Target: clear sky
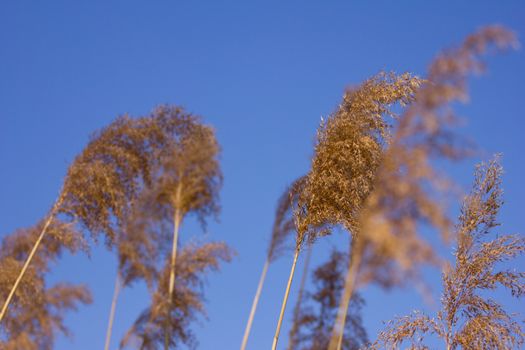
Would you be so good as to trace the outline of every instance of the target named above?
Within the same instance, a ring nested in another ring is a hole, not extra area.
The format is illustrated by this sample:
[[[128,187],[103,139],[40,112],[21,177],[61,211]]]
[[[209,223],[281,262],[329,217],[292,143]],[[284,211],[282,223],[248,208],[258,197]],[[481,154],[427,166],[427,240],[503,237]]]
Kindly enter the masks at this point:
[[[219,223],[212,223],[205,234],[191,222],[183,226],[182,238],[226,240],[237,252],[235,260],[211,277],[206,287],[208,319],[194,326],[201,349],[238,349],[265,255],[277,199],[284,187],[308,169],[316,128],[322,116],[331,113],[340,100],[344,87],[356,83],[382,70],[423,74],[432,57],[443,48],[459,42],[468,34],[486,24],[501,23],[517,32],[523,43],[525,39],[525,1],[199,1],[43,1],[3,0],[0,4],[0,237],[38,221],[51,207],[69,163],[84,146],[92,132],[110,123],[118,114],[144,115],[163,102],[182,105],[214,126],[223,149],[222,161],[225,183],[221,196],[222,212]],[[501,217],[504,232],[525,232],[522,216],[525,205],[524,122],[525,53],[523,49],[489,59],[489,72],[471,81],[471,101],[460,109],[466,120],[464,133],[475,139],[487,155],[503,152],[505,202]],[[102,349],[116,268],[115,258],[104,247],[94,248],[91,258],[65,256],[54,268],[51,281],[65,280],[90,284],[95,302],[65,318],[74,335],[73,339],[57,338],[56,349]],[[249,350],[267,350],[270,346],[292,256],[285,256],[271,267],[249,340]],[[364,295],[367,305],[364,310],[365,325],[373,339],[383,321],[425,305],[420,296],[410,288],[384,293],[370,287]],[[144,285],[124,291],[117,308],[112,349],[148,301]],[[315,264],[327,256],[330,246],[348,246],[343,235],[321,242],[314,250]],[[461,184],[470,183],[473,160],[454,168],[453,173]],[[281,348],[285,345],[293,307],[289,307],[282,333]],[[429,275],[433,285],[439,282],[439,271]],[[521,306],[507,302],[516,312]]]

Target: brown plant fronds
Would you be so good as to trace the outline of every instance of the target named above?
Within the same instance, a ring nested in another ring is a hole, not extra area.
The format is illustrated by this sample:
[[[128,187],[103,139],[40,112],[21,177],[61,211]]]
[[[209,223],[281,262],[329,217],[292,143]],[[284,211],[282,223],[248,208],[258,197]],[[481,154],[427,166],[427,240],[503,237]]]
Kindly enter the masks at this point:
[[[74,231],[72,225],[55,220],[47,231],[49,235],[36,255],[24,278],[15,293],[10,312],[3,320],[0,332],[0,348],[6,350],[52,350],[57,331],[67,336],[71,335],[63,320],[66,311],[75,310],[81,304],[91,303],[91,295],[86,287],[60,283],[53,286],[47,286],[45,276],[49,269],[51,264],[59,258],[64,249],[74,252],[85,247],[84,242],[79,239],[81,235]],[[41,231],[42,222],[34,227],[27,229],[22,229],[4,238],[0,251],[0,299],[3,300],[10,290],[31,248]]]
[[[358,236],[360,209],[373,189],[376,173],[382,159],[384,150],[389,141],[389,125],[385,117],[395,117],[394,108],[398,106],[405,106],[413,101],[415,93],[421,84],[421,80],[407,73],[400,75],[380,73],[357,87],[346,92],[343,101],[336,112],[320,125],[312,165],[299,196],[294,215],[297,233],[296,238],[296,257],[307,237],[311,244],[318,237],[329,233],[332,227],[340,226],[346,229],[354,238]],[[280,327],[278,326],[274,342],[278,337]],[[341,298],[348,305],[350,298]],[[293,278],[294,264],[289,281]],[[341,306],[346,313],[347,307]],[[286,304],[286,295],[282,309]]]
[[[510,45],[514,39],[513,34],[499,27],[488,27],[468,37],[460,48],[448,51],[438,57],[430,66],[427,81],[417,92],[416,99],[399,118],[399,122],[389,146],[385,153],[376,178],[375,187],[362,211],[360,222],[364,237],[370,245],[369,250],[365,249],[361,281],[379,280],[387,285],[403,280],[402,275],[395,277],[401,271],[411,274],[416,273],[412,267],[436,260],[432,249],[418,233],[418,224],[428,224],[438,230],[444,239],[448,239],[451,225],[443,207],[443,192],[449,185],[447,181],[436,169],[432,161],[438,159],[458,159],[469,153],[469,145],[454,131],[457,121],[449,104],[467,97],[466,82],[468,74],[482,66],[478,55],[491,46],[504,47]],[[392,275],[393,281],[385,281],[381,276]],[[390,266],[394,262],[400,269]],[[380,271],[383,267],[388,271]]]
[[[69,168],[62,191],[63,201],[59,211],[79,221],[95,238],[101,234],[105,235],[109,244],[113,243],[119,227],[123,225],[130,204],[138,192],[142,182],[149,180],[151,170],[148,158],[147,145],[148,129],[145,125],[145,120],[137,120],[124,116],[117,119],[107,127],[94,134],[90,142]]]
[[[464,200],[456,230],[457,244],[454,254],[455,264],[446,268],[442,277],[444,291],[441,298],[442,308],[434,318],[418,313],[406,317],[398,318],[390,322],[386,330],[380,333],[376,347],[382,345],[389,349],[398,347],[406,342],[415,348],[422,348],[425,334],[434,334],[443,341],[447,349],[516,349],[525,344],[525,335],[522,324],[515,320],[515,315],[508,314],[501,305],[486,293],[501,288],[506,289],[517,299],[525,294],[525,272],[510,270],[498,270],[499,263],[511,260],[525,253],[525,237],[518,235],[504,235],[488,241],[487,236],[492,229],[498,225],[496,216],[502,204],[501,176],[502,170],[497,159],[487,164],[483,164],[477,167],[472,191]]]
[[[199,118],[186,113],[177,106],[160,106],[149,116],[132,121],[137,125],[132,129],[137,132],[137,151],[133,153],[136,163],[144,166],[127,169],[123,173],[139,175],[126,182],[130,184],[128,195],[122,196],[124,208],[120,213],[112,212],[117,219],[113,234],[117,249],[119,262],[116,289],[127,286],[137,280],[144,279],[151,290],[159,268],[159,263],[162,259],[163,247],[167,246],[166,242],[172,241],[173,249],[171,253],[172,266],[175,265],[178,231],[186,214],[194,213],[203,225],[208,215],[217,215],[219,211],[218,192],[223,182],[218,160],[219,148],[213,129],[200,123]],[[111,164],[113,159],[119,159],[119,153],[104,148],[97,150],[97,154],[105,152],[112,154],[107,158]],[[166,232],[169,225],[173,225],[175,237],[172,239]],[[125,192],[127,187],[123,187],[120,192]],[[170,283],[174,283],[173,275]]]
[[[377,169],[382,159],[383,150],[389,137],[389,125],[385,116],[396,117],[392,107],[397,104],[405,105],[411,102],[417,89],[421,85],[421,80],[408,74],[398,75],[381,73],[366,81],[356,88],[347,91],[339,108],[320,125],[317,135],[317,141],[310,171],[306,178],[304,188],[299,197],[296,219],[299,233],[298,244],[302,244],[306,234],[312,242],[320,233],[318,229],[340,225],[354,235],[357,228],[357,218],[364,201],[372,190]],[[321,229],[321,234],[327,232]]]
[[[74,253],[80,250],[85,251],[88,249],[87,244],[83,239],[81,234],[78,232],[73,224],[64,222],[60,220],[56,219],[48,226],[48,237],[42,244],[42,250],[34,256],[33,263],[35,270],[42,272],[48,272],[51,263],[56,261],[60,257],[64,250]],[[17,230],[11,235],[6,236],[2,242],[2,246],[0,250],[0,259],[13,259],[20,262],[23,262],[34,243],[38,234],[42,228],[44,222],[40,222],[35,226],[30,228]]]
[[[167,120],[168,125],[164,127],[164,133],[169,137],[161,143],[162,147],[155,148],[154,157],[158,161],[153,164],[152,183],[148,188],[152,208],[160,209],[156,216],[161,223],[171,219],[173,227],[172,247],[170,261],[171,265],[168,298],[168,309],[171,302],[175,286],[175,271],[179,231],[184,219],[187,214],[194,214],[204,227],[208,216],[217,216],[220,210],[219,201],[219,191],[222,185],[222,174],[218,158],[221,151],[212,128],[202,124],[197,117],[181,114],[180,109],[167,106],[161,106],[154,111],[151,117],[161,125]],[[169,336],[166,330],[166,339],[165,350],[169,345]],[[167,214],[168,217],[162,217],[158,214]]]
[[[42,241],[46,240],[49,227],[57,217],[67,221],[72,225],[81,224],[90,232],[92,237],[96,239],[100,234],[104,234],[107,242],[111,244],[115,238],[116,230],[123,221],[127,210],[140,184],[148,179],[148,146],[147,137],[152,135],[145,130],[144,124],[151,125],[143,120],[136,121],[126,117],[120,117],[109,126],[93,136],[91,141],[69,168],[61,191],[56,201],[45,220],[40,233],[28,250],[26,261],[20,267],[19,274],[5,300],[0,315],[1,322],[13,297]]]
[[[90,233],[95,240],[101,234],[105,236],[107,244],[112,245],[117,239],[126,241],[121,237],[132,214],[133,205],[144,188],[153,186],[152,179],[159,180],[157,175],[167,149],[173,150],[175,146],[182,148],[182,144],[188,144],[181,135],[189,126],[198,125],[197,118],[186,113],[179,107],[161,106],[151,116],[135,119],[124,116],[119,118],[107,127],[96,133],[86,147],[70,166],[57,202],[50,213],[35,245],[26,247],[31,252],[1,310],[3,317],[12,297],[40,243],[48,238],[44,236],[52,229],[46,225],[51,224],[59,217],[73,226],[79,224]],[[142,266],[144,259],[139,263],[131,264],[139,255],[152,254],[146,238],[126,233],[133,243],[142,243],[144,249],[132,250],[124,242],[120,247],[119,265],[124,271],[123,277],[126,284],[141,276],[151,280],[152,269],[148,265]],[[205,188],[197,188],[201,183],[189,186],[194,192],[189,194],[191,199],[183,198],[191,210],[197,211],[200,219],[205,214],[216,209],[215,201],[206,190],[210,188],[215,189],[220,183],[220,172],[217,180],[217,172],[212,168],[214,178],[206,179]],[[197,127],[195,133],[208,140],[211,131],[208,127],[203,131]],[[193,181],[198,178],[198,171],[185,169],[186,175]],[[71,244],[67,240],[83,240],[82,234],[79,238],[63,237],[54,237],[60,239],[64,239],[63,244]],[[187,159],[200,155],[193,146]]]
[[[270,243],[267,255],[271,263],[281,255],[283,251],[287,250],[285,243],[289,235],[296,231],[294,215],[294,209],[297,204],[298,198],[304,186],[306,179],[305,175],[297,179],[287,188],[285,190],[279,199],[277,205]]]
[[[150,290],[154,287],[154,281],[158,279],[158,276],[164,256],[168,255],[168,249],[165,248],[166,242],[170,242],[171,236],[167,233],[170,229],[171,222],[168,218],[167,208],[160,206],[152,196],[152,193],[146,187],[138,196],[131,209],[130,214],[124,225],[118,233],[116,244],[116,249],[118,257],[118,272],[120,276],[122,287],[126,287],[132,285],[135,281],[144,280]]]
[[[69,168],[62,190],[63,202],[58,211],[69,215],[82,223],[94,237],[103,234],[107,237],[108,243],[112,243],[120,227],[124,226],[131,205],[143,186],[152,185],[152,180],[158,161],[159,154],[169,145],[173,144],[174,131],[181,128],[182,121],[196,119],[177,107],[164,106],[158,108],[153,115],[135,119],[125,116],[121,116],[108,126],[93,135],[90,142]]]
[[[359,234],[357,241],[360,250],[352,253],[357,259],[349,271],[356,271],[348,282],[347,295],[343,300],[347,302],[356,284],[374,281],[387,286],[401,283],[408,278],[417,276],[419,267],[426,263],[438,262],[433,249],[419,233],[421,225],[427,225],[437,230],[444,239],[449,238],[450,222],[443,207],[443,195],[449,184],[434,167],[432,160],[457,159],[469,154],[469,145],[453,131],[457,120],[449,105],[467,98],[466,81],[469,74],[479,70],[482,65],[479,56],[490,47],[507,47],[514,42],[514,35],[501,27],[488,27],[468,37],[460,47],[440,55],[430,66],[428,78],[416,92],[414,102],[407,106],[401,114],[392,136],[378,166],[373,186],[358,216]],[[346,308],[341,305],[341,314]],[[334,329],[334,337],[338,330]]]
[[[128,116],[121,116],[108,126],[95,133],[81,154],[75,158],[67,173],[61,195],[63,200],[58,212],[67,214],[82,223],[95,238],[103,233],[111,244],[120,228],[124,226],[132,204],[144,186],[151,186],[158,170],[160,159],[166,159],[161,156],[177,147],[182,147],[183,139],[179,134],[187,132],[188,126],[198,125],[196,117],[175,106],[160,106],[149,116],[134,119]],[[203,137],[208,137],[208,130]]]
[[[232,252],[224,243],[208,243],[201,246],[190,245],[183,248],[177,262],[175,290],[172,299],[171,308],[169,308],[167,300],[170,274],[170,262],[168,258],[158,281],[158,286],[152,298],[152,303],[138,318],[135,323],[121,343],[121,347],[130,346],[145,350],[151,350],[160,348],[164,345],[166,323],[168,322],[169,348],[174,349],[184,345],[194,348],[197,344],[195,337],[191,329],[191,323],[201,315],[206,315],[204,303],[204,284],[206,272],[218,270],[221,261],[230,261]]]
[[[197,117],[186,115],[181,115],[179,109],[167,106],[162,106],[153,112],[152,118],[162,121],[166,120],[173,121],[174,125],[166,127],[169,138],[160,148],[156,149],[155,157],[158,161],[155,166],[153,176],[154,181],[150,189],[155,195],[156,204],[160,206],[164,205],[172,219],[175,211],[179,209],[182,218],[188,213],[193,213],[201,223],[205,224],[206,218],[210,216],[217,216],[220,210],[219,199],[219,191],[222,185],[222,175],[218,158],[220,153],[220,148],[215,136],[214,130],[210,127],[202,124]],[[177,187],[181,187],[181,193],[177,193]]]
[[[348,254],[333,250],[327,262],[317,268],[313,273],[313,279],[315,291],[307,294],[307,299],[300,308],[299,316],[297,320],[297,331],[293,340],[293,350],[316,350],[327,349],[330,339],[332,328],[335,322],[338,308],[344,285],[344,277],[348,264]],[[341,349],[350,350],[357,350],[368,343],[367,333],[362,324],[361,309],[365,301],[356,293],[351,300]]]

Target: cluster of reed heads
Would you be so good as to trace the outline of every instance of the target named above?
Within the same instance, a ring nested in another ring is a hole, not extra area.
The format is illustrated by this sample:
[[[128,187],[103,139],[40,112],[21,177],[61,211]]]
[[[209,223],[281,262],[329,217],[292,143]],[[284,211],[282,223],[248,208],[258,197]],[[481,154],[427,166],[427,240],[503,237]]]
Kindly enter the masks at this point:
[[[467,77],[484,69],[482,55],[517,44],[514,34],[501,27],[491,25],[473,34],[458,46],[441,53],[431,64],[425,79],[411,74],[380,73],[345,91],[339,107],[322,121],[317,132],[310,169],[287,188],[278,203],[267,256],[240,347],[245,350],[269,266],[293,247],[293,259],[271,347],[276,350],[297,262],[302,252],[307,252],[287,345],[288,350],[393,349],[406,345],[413,349],[426,349],[425,336],[439,338],[447,349],[513,349],[525,344],[522,323],[487,294],[497,288],[507,289],[517,298],[525,293],[525,272],[498,269],[498,264],[525,253],[525,239],[519,235],[502,235],[492,240],[488,235],[497,224],[497,213],[502,203],[501,170],[498,156],[476,168],[474,186],[465,199],[456,225],[444,204],[452,192],[452,182],[435,165],[446,160],[460,160],[473,154],[475,147],[458,133],[453,105],[468,98]],[[92,300],[87,287],[62,283],[49,287],[45,276],[64,251],[86,251],[102,237],[108,248],[116,253],[118,263],[105,343],[108,350],[120,290],[143,281],[148,287],[151,299],[120,342],[120,348],[134,347],[142,349],[197,347],[197,339],[190,326],[205,310],[203,281],[207,272],[219,269],[220,262],[232,260],[232,250],[223,242],[189,243],[179,249],[179,232],[183,221],[192,214],[203,224],[220,213],[219,199],[222,177],[219,160],[220,148],[212,128],[177,106],[160,106],[147,116],[134,119],[124,115],[94,135],[69,168],[56,201],[45,218],[32,227],[18,230],[4,238],[0,251],[0,349],[52,349],[57,332],[70,333],[64,322],[64,313]],[[433,318],[419,312],[390,321],[374,342],[369,340],[361,316],[364,300],[358,289],[374,282],[384,288],[422,283],[421,267],[434,264],[443,268],[442,308]],[[305,290],[310,257],[317,241],[337,230],[348,233],[349,251],[333,250],[327,262],[316,268],[312,273],[313,291]],[[454,261],[445,263],[430,241],[430,235],[437,235],[446,243],[455,242]]]

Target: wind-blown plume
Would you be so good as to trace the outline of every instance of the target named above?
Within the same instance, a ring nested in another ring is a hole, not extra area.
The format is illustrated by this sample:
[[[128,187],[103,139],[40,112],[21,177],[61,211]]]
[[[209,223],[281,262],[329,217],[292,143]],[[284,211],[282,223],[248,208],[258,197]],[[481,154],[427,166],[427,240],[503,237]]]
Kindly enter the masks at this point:
[[[132,131],[141,130],[144,137],[144,143],[132,153],[138,157],[123,162],[128,166],[130,162],[138,169],[143,166],[141,183],[129,182],[133,196],[127,196],[128,202],[122,201],[125,210],[122,214],[122,219],[117,221],[114,236],[116,241],[119,264],[113,300],[111,308],[106,339],[106,350],[109,346],[116,301],[121,288],[127,286],[136,280],[144,279],[150,288],[160,269],[158,265],[162,258],[163,248],[170,239],[170,235],[166,234],[166,228],[173,224],[174,236],[172,240],[170,290],[174,288],[174,269],[179,228],[186,214],[194,213],[203,225],[207,216],[219,214],[218,193],[222,183],[222,177],[218,161],[219,146],[215,138],[213,129],[200,123],[198,118],[186,112],[181,107],[164,105],[157,108],[150,115],[136,120],[138,127]]]
[[[411,102],[415,93],[421,82],[418,78],[407,74],[399,75],[381,73],[365,82],[358,87],[347,91],[340,106],[319,128],[312,165],[299,194],[294,216],[296,227],[296,248],[289,279],[273,343],[273,349],[276,348],[283,316],[299,253],[307,238],[312,243],[318,237],[328,233],[333,226],[341,226],[355,236],[357,232],[356,217],[364,201],[372,189],[376,170],[380,162],[384,146],[388,138],[388,124],[385,116],[394,116],[393,107],[397,104],[405,105]]]
[[[68,336],[72,335],[64,323],[64,315],[67,311],[74,310],[81,304],[91,303],[91,296],[87,287],[62,283],[58,283],[49,287],[46,282],[46,274],[49,270],[51,264],[57,260],[65,249],[73,253],[80,249],[85,249],[85,243],[78,238],[82,236],[73,230],[73,226],[56,220],[48,229],[48,238],[43,244],[39,252],[33,260],[32,266],[27,270],[27,274],[14,295],[14,304],[9,314],[4,318],[0,333],[0,348],[6,350],[52,350],[57,332]],[[19,230],[4,238],[0,251],[0,296],[6,296],[18,274],[23,263],[35,240],[42,228],[43,222],[34,227]]]
[[[0,313],[0,322],[5,315],[11,300],[22,279],[53,221],[58,217],[75,225],[79,224],[88,231],[94,239],[103,234],[106,238],[106,242],[111,246],[119,226],[123,223],[131,203],[136,195],[141,184],[150,180],[151,143],[159,139],[151,140],[152,124],[145,119],[133,120],[125,116],[119,118],[107,127],[94,135],[88,145],[75,159],[69,168],[61,191],[52,208],[43,222],[40,234],[36,237],[34,243],[27,253],[27,258],[20,270],[19,274],[6,298]],[[78,233],[84,235],[80,229]]]
[[[121,343],[121,347],[135,346],[142,350],[155,350],[164,345],[165,335],[169,335],[168,342],[169,348],[177,348],[183,344],[192,348],[196,347],[196,340],[190,328],[191,323],[196,320],[199,314],[205,315],[203,287],[204,283],[204,273],[211,270],[218,270],[221,261],[230,261],[232,252],[224,243],[208,243],[201,246],[190,245],[183,249],[178,259],[176,267],[176,281],[171,304],[168,299],[171,264],[169,259],[167,259],[155,292],[152,299],[152,303],[139,317]],[[168,328],[166,333],[166,324]]]
[[[498,264],[512,259],[525,253],[525,238],[519,235],[503,235],[491,240],[486,239],[491,230],[498,225],[496,216],[502,204],[501,175],[502,169],[497,159],[487,164],[483,164],[477,167],[473,189],[464,201],[456,230],[457,244],[454,254],[455,260],[454,266],[447,265],[442,278],[444,291],[441,298],[442,308],[434,319],[416,311],[411,316],[397,318],[389,323],[387,329],[381,333],[375,347],[382,345],[388,348],[396,348],[406,341],[414,348],[422,348],[425,335],[434,334],[444,342],[446,349],[514,349],[522,346],[525,342],[525,334],[521,325],[495,300],[486,294],[500,287],[508,290],[516,298],[522,297],[525,293],[525,272],[512,270],[497,270]]]
[[[202,124],[198,117],[185,113],[181,108],[170,106],[159,106],[150,117],[160,125],[160,135],[166,135],[161,147],[156,147],[154,159],[158,160],[155,164],[152,179],[152,185],[148,189],[151,201],[150,205],[166,216],[161,216],[157,213],[158,222],[162,223],[169,219],[173,226],[173,232],[167,300],[169,309],[173,299],[173,293],[175,289],[175,281],[176,261],[179,231],[185,217],[189,214],[194,214],[203,226],[208,216],[217,216],[220,210],[219,201],[219,191],[222,185],[222,174],[218,158],[221,151],[212,128]],[[166,329],[165,350],[169,347],[169,333]],[[171,323],[166,318],[166,327]]]
[[[367,198],[359,214],[359,233],[352,245],[351,262],[339,316],[329,350],[339,349],[337,342],[341,340],[345,311],[357,282],[363,283],[375,281],[387,286],[401,283],[408,277],[417,276],[418,268],[424,264],[437,261],[434,251],[419,233],[420,225],[429,225],[438,231],[445,240],[450,232],[450,221],[443,206],[443,194],[448,187],[446,181],[431,163],[431,159],[459,159],[469,152],[469,145],[453,130],[458,121],[450,107],[451,103],[467,98],[466,83],[468,74],[483,67],[479,57],[490,46],[505,47],[515,42],[513,34],[500,27],[488,27],[468,37],[461,47],[441,54],[430,66],[427,81],[417,92],[414,102],[408,106],[400,116],[392,138],[378,168],[372,191]]]

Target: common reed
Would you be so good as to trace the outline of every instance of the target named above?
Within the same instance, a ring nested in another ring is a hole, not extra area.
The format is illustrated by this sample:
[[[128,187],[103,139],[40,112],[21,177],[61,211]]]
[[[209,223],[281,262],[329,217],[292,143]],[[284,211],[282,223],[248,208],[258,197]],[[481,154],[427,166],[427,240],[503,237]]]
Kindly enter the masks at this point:
[[[513,296],[520,299],[525,293],[525,272],[514,269],[499,269],[499,263],[511,260],[525,253],[525,237],[518,235],[500,235],[490,240],[489,235],[494,228],[498,226],[497,215],[503,202],[502,198],[501,179],[502,169],[497,158],[486,164],[481,164],[476,168],[474,184],[470,194],[465,197],[455,231],[456,247],[453,252],[454,264],[447,264],[442,275],[443,292],[441,299],[441,309],[433,318],[417,311],[406,317],[399,317],[388,323],[387,328],[380,333],[374,347],[398,348],[402,344],[408,343],[411,348],[418,349],[426,348],[424,344],[425,335],[433,335],[440,339],[447,350],[462,349],[482,350],[497,349],[518,349],[525,343],[525,333],[521,324],[514,315],[507,313],[503,307],[490,293],[498,289],[505,289]]]

